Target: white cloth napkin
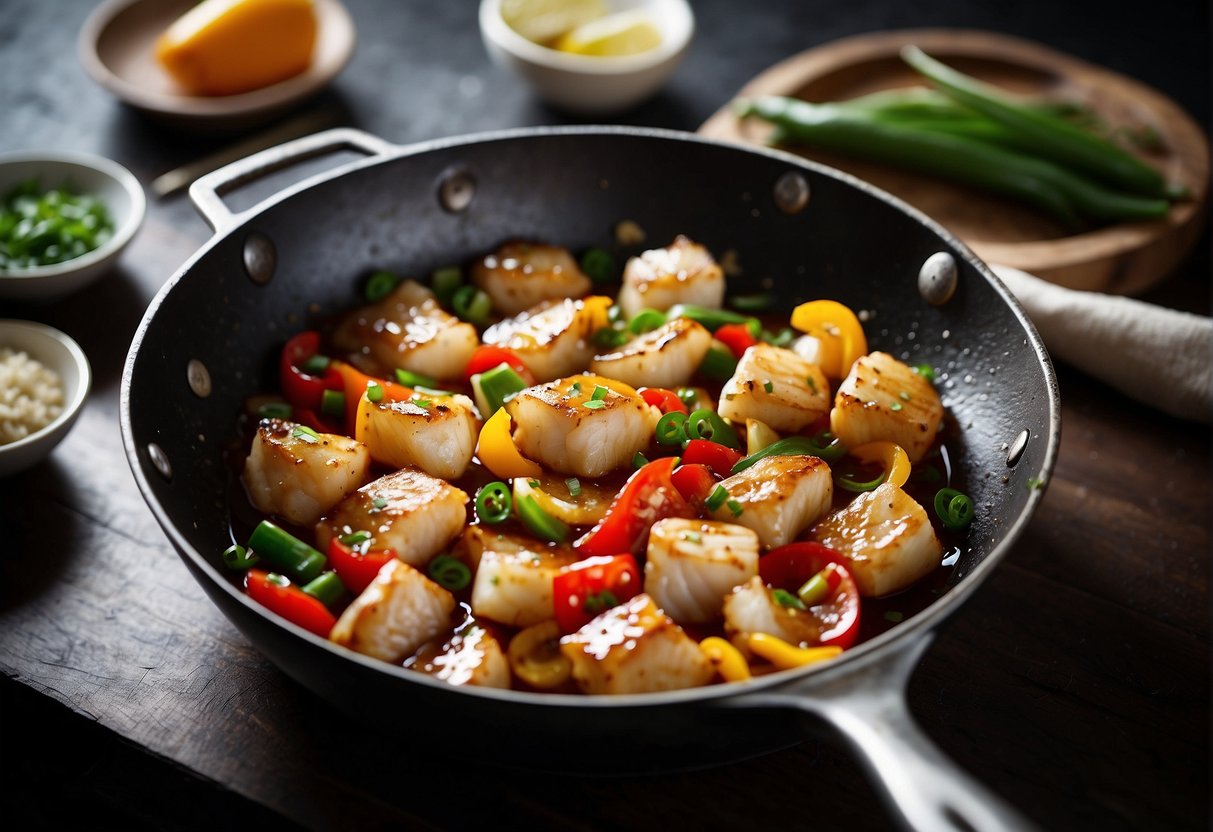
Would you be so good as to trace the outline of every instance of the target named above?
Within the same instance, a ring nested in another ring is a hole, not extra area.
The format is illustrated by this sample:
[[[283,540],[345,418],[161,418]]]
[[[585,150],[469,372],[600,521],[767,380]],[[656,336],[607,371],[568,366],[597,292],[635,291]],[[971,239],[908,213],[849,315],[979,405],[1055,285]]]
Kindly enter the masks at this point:
[[[1132,398],[1175,416],[1207,423],[1213,422],[1213,319],[1158,306],[1127,297],[1067,289],[1011,267],[992,265],[992,269],[1018,299],[1037,329],[1052,357],[1103,381]]]

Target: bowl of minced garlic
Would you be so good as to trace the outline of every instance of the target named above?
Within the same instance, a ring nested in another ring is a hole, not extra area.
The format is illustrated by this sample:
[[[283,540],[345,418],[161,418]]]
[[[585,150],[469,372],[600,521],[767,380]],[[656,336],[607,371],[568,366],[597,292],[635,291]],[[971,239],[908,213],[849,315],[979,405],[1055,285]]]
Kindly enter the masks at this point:
[[[27,469],[46,458],[64,438],[75,424],[91,386],[91,368],[83,350],[67,335],[51,327],[31,321],[0,320],[0,476],[7,476]]]

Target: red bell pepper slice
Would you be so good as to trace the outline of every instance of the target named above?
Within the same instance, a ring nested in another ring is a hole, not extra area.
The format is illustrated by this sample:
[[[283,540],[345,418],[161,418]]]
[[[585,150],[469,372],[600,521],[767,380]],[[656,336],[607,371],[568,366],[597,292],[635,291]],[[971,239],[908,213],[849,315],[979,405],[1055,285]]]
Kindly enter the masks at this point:
[[[820,645],[848,648],[854,644],[859,634],[860,616],[860,596],[844,556],[830,548],[812,541],[800,541],[777,547],[759,559],[759,575],[768,586],[796,594],[800,587],[815,575],[821,573],[830,588],[826,597],[808,609],[820,624]]]
[[[714,334],[715,339],[726,345],[736,358],[740,359],[746,350],[758,342],[747,324],[741,323],[726,324],[718,328]]]
[[[681,464],[671,475],[671,482],[681,495],[696,511],[700,510],[719,481],[713,475],[711,470],[706,464]]]
[[[706,464],[717,474],[722,477],[730,477],[732,467],[744,457],[742,453],[710,440],[700,439],[691,439],[683,450],[681,459],[684,464]]]
[[[659,520],[668,517],[693,517],[695,512],[671,481],[671,474],[678,460],[674,457],[665,457],[645,464],[634,472],[617,495],[601,521],[574,545],[583,557],[606,556],[627,553],[638,554],[645,549],[650,527]]]
[[[465,379],[470,385],[472,376],[486,371],[505,363],[509,366],[530,386],[535,385],[535,378],[533,374],[513,351],[506,348],[488,345],[479,345],[473,353],[465,369]]]
[[[688,409],[674,392],[664,388],[652,387],[641,387],[637,392],[641,395],[645,402],[651,406],[656,407],[664,414],[672,412],[689,413]]]
[[[360,547],[352,547],[345,544],[337,537],[332,537],[328,549],[329,564],[334,569],[346,588],[355,594],[361,593],[374,579],[384,564],[396,559],[397,555],[394,549],[388,548],[377,550],[362,551]]]
[[[283,618],[323,638],[327,638],[336,623],[336,617],[317,599],[305,593],[281,576],[271,579],[271,573],[256,569],[250,569],[247,574],[246,585],[249,596]]]
[[[321,408],[322,397],[325,390],[342,390],[343,381],[331,362],[322,375],[317,376],[306,373],[300,368],[308,359],[320,354],[320,334],[316,331],[304,331],[291,338],[284,347],[280,359],[280,383],[284,394],[295,410],[307,410],[317,414]]]
[[[607,557],[593,557],[570,565],[553,578],[553,601],[556,621],[564,633],[575,632],[599,614],[639,594],[642,588],[641,574],[635,559],[630,553]]]

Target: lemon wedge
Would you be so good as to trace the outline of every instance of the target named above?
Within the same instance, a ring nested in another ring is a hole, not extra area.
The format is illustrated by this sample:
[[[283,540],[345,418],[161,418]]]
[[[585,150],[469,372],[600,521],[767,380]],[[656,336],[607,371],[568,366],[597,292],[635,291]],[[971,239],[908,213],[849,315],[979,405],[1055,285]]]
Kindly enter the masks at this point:
[[[609,10],[603,0],[502,0],[500,8],[503,21],[522,36],[537,43],[548,44],[567,32],[590,21],[606,16]]]
[[[645,11],[637,9],[610,14],[578,26],[561,37],[556,44],[557,50],[584,55],[608,57],[634,55],[656,48],[662,42],[662,35]]]

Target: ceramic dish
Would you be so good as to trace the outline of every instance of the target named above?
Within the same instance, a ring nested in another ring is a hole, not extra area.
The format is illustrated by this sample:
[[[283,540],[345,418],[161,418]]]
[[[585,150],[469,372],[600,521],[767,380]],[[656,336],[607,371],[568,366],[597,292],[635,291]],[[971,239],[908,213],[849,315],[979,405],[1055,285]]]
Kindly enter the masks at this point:
[[[635,55],[615,57],[597,57],[566,53],[542,46],[522,36],[507,24],[501,15],[501,0],[482,0],[479,16],[481,34],[490,57],[497,63],[525,79],[545,102],[570,113],[593,116],[616,114],[654,95],[679,64],[691,41],[694,31],[694,17],[687,0],[637,0],[616,2],[613,7],[619,10],[645,8],[662,35],[662,44],[651,50]]]
[[[63,409],[59,416],[47,426],[21,439],[0,446],[0,477],[8,476],[29,468],[44,459],[66,436],[76,421],[91,388],[91,369],[86,356],[77,343],[59,330],[37,322],[0,319],[0,347],[24,353],[57,374],[63,383]]]
[[[92,251],[62,263],[10,271],[0,270],[0,298],[25,301],[47,301],[56,299],[82,288],[105,274],[130,242],[145,217],[146,199],[141,185],[127,169],[106,158],[80,153],[52,153],[21,152],[0,155],[0,195],[20,183],[36,178],[44,189],[68,185],[76,193],[95,195],[104,203],[115,226],[111,239]]]
[[[315,0],[318,34],[311,64],[303,73],[276,84],[242,94],[225,96],[199,96],[187,94],[157,63],[154,53],[155,40],[164,30],[194,4],[193,0],[106,0],[87,18],[78,41],[79,58],[90,77],[123,101],[162,121],[195,129],[233,130],[246,128],[269,119],[325,87],[349,62],[355,45],[355,28],[347,11],[338,0]]]

